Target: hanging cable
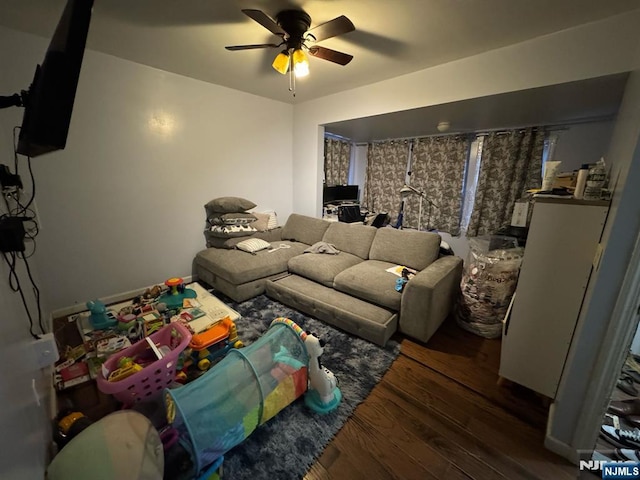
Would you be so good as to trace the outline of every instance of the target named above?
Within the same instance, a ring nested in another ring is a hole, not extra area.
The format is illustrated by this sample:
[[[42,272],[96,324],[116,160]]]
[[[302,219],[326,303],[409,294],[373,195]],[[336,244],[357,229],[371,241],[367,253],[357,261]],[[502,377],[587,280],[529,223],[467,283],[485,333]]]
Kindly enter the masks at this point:
[[[40,297],[40,292],[32,276],[29,265],[27,261],[27,256],[26,258],[23,253],[22,258],[29,278],[32,285],[33,291],[36,301],[37,308],[38,314],[38,323],[41,330],[44,335],[45,332],[42,322],[42,315]]]
[[[0,218],[11,218],[23,223],[30,222],[32,227],[24,231],[24,237],[30,239],[33,244],[33,250],[27,255],[24,251],[24,245],[20,247],[16,246],[15,251],[1,253],[9,269],[9,285],[12,291],[19,293],[29,322],[29,333],[35,340],[40,338],[34,331],[34,320],[21,284],[17,269],[17,257],[22,258],[28,276],[31,283],[37,310],[37,322],[41,332],[45,333],[43,322],[40,295],[40,291],[34,279],[27,259],[35,253],[36,247],[35,238],[38,233],[39,229],[34,210],[30,208],[35,199],[36,187],[31,162],[31,158],[27,156],[28,167],[31,181],[31,195],[27,203],[23,205],[20,196],[22,186],[21,182],[14,191],[3,192],[3,198],[8,212],[0,216]],[[14,175],[18,176],[19,169],[18,146],[18,132],[21,127],[14,127],[13,131]]]
[[[35,334],[33,330],[34,324],[32,316],[29,309],[21,286],[19,280],[17,273],[15,270],[15,253],[12,253],[12,261],[9,261],[5,252],[2,252],[4,257],[5,261],[9,267],[10,271],[10,284],[12,276],[15,280],[16,284],[15,290],[12,284],[11,289],[19,293],[26,313],[29,321],[29,331],[31,336],[35,339],[39,339],[39,336]],[[41,331],[44,333],[44,330]]]

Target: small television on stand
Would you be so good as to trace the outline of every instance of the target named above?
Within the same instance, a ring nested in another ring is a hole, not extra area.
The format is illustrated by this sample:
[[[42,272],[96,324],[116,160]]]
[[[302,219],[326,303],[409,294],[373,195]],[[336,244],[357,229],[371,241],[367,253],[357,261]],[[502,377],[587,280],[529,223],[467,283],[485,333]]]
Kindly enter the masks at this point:
[[[93,0],[68,0],[49,45],[42,63],[36,67],[34,78],[28,90],[6,97],[0,97],[0,108],[22,105],[25,109],[18,142],[17,152],[28,157],[35,157],[52,151],[65,149],[77,87],[90,23]]]

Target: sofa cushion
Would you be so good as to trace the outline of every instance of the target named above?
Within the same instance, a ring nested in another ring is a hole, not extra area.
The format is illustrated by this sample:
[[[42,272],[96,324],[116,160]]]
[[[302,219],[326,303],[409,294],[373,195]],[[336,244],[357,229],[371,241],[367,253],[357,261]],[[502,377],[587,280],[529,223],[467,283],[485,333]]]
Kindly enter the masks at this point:
[[[249,236],[245,236],[228,238],[216,237],[209,234],[209,230],[205,230],[206,247],[210,247],[230,249],[234,249],[237,244],[249,238],[259,238],[269,242],[278,242],[281,240],[280,233],[281,229],[280,227],[273,230],[261,232],[259,231]]]
[[[264,282],[265,290],[268,296],[350,333],[383,346],[397,329],[398,313],[331,289],[312,281],[296,275],[289,275]],[[349,361],[347,356],[344,361]]]
[[[271,244],[262,239],[254,238],[249,239],[239,242],[236,246],[236,248],[243,251],[254,254],[262,250],[271,248]]]
[[[361,225],[353,225],[341,222],[332,222],[327,229],[323,237],[323,241],[334,245],[338,250],[352,254],[364,259],[368,259],[371,245],[377,231],[376,227]]]
[[[204,206],[208,217],[209,216],[214,213],[225,213],[244,212],[253,208],[256,207],[256,204],[245,198],[228,196],[229,197],[219,197],[210,201]]]
[[[334,277],[334,289],[356,297],[391,309],[395,311],[400,311],[401,293],[395,290],[396,281],[400,277],[385,270],[396,265],[395,264],[377,260],[366,260],[343,271]]]
[[[328,221],[313,217],[297,214],[291,214],[287,220],[282,230],[282,239],[301,242],[308,245],[312,245],[321,240],[330,223]]]
[[[294,273],[322,284],[328,287],[333,287],[333,283],[335,276],[344,270],[355,265],[363,260],[357,256],[345,252],[341,252],[337,255],[325,254],[305,253],[292,258],[288,261],[288,269],[290,273]]]
[[[375,237],[373,240],[369,254],[369,259],[407,266],[417,270],[421,270],[425,268],[438,258],[440,242],[440,237],[438,234],[413,230],[400,230],[388,227],[378,229]]]
[[[277,247],[288,244],[288,248],[279,248],[273,251],[265,250],[252,254],[238,250],[211,248],[201,251],[196,255],[195,262],[228,282],[235,284],[241,284],[287,271],[287,262],[293,256],[301,254],[307,245],[297,242],[282,241],[272,247]]]
[[[207,237],[229,238],[245,236],[251,235],[257,232],[256,229],[248,225],[213,225],[209,228]]]
[[[253,228],[259,231],[267,231],[268,224],[270,216],[268,213],[256,212],[250,212],[256,219],[254,222],[250,224]]]
[[[210,225],[244,225],[251,224],[256,221],[257,217],[251,213],[239,212],[237,213],[214,213],[207,218]]]

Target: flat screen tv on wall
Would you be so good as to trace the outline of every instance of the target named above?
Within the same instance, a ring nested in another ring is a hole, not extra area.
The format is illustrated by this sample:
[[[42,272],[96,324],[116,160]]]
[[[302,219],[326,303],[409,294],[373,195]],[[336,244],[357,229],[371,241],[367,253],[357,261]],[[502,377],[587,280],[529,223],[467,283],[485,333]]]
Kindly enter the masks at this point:
[[[65,148],[90,22],[93,0],[68,0],[47,50],[42,64],[37,66],[32,83],[28,91],[22,93],[22,102],[25,109],[18,142],[18,153],[33,157],[49,152]]]

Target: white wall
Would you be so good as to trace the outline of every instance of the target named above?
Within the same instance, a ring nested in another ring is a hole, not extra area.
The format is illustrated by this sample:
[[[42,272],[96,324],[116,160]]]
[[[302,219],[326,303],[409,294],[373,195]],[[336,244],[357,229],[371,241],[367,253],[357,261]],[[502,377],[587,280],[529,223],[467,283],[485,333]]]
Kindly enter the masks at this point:
[[[0,478],[10,480],[29,480],[43,477],[47,459],[47,448],[51,440],[49,404],[50,400],[51,374],[38,368],[33,347],[34,342],[29,332],[29,321],[18,293],[12,291],[9,282],[9,269],[0,256],[0,361],[2,376],[0,380],[0,396],[2,403],[0,410],[0,424],[3,434],[0,438]],[[33,75],[34,64],[30,59],[37,51],[31,42],[20,45],[21,38],[4,35],[8,32],[0,27],[0,61],[4,66],[0,72],[0,95],[10,95],[28,87]],[[0,110],[0,163],[13,167],[12,128],[21,121],[21,111],[16,108]],[[23,265],[20,260],[18,272],[28,305],[33,316],[38,315],[31,287]],[[28,260],[31,271],[38,286],[43,287],[38,273],[38,254]],[[27,171],[24,164],[21,173],[26,189],[30,191]],[[24,48],[24,56],[16,53],[14,49],[19,45]],[[25,72],[24,78],[20,79],[14,72]],[[0,212],[5,213],[3,202],[0,207]],[[50,328],[44,316],[45,329]],[[36,325],[33,332],[40,333]]]
[[[581,417],[581,406],[591,379],[590,375],[613,312],[627,267],[637,268],[637,264],[629,266],[629,260],[640,231],[640,136],[640,69],[630,75],[608,154],[608,158],[616,159],[612,169],[612,179],[618,179],[601,242],[604,248],[599,270],[593,274],[585,298],[586,307],[582,310],[557,394],[556,407],[549,431],[550,436],[555,440],[577,448],[588,449],[593,445],[574,445],[574,433],[578,427]],[[615,375],[620,372],[610,372]]]
[[[0,259],[0,361],[2,376],[0,380],[0,396],[2,403],[0,410],[0,427],[3,433],[0,437],[0,477],[4,480],[29,480],[43,478],[45,467],[47,463],[47,449],[51,439],[49,402],[50,404],[51,374],[44,370],[40,370],[36,364],[32,338],[29,333],[29,322],[18,293],[14,293],[10,288],[8,281],[9,271],[4,261]],[[36,310],[27,276],[21,267],[19,273],[31,311],[34,315]],[[35,267],[30,261],[30,268]],[[33,330],[38,333],[37,327]]]
[[[615,123],[615,121],[606,121],[575,125],[565,130],[554,132],[558,138],[553,160],[557,160],[562,161],[560,171],[564,172],[578,170],[582,164],[596,163],[601,157],[605,157],[608,149]],[[611,159],[605,158],[608,166]]]
[[[190,275],[193,255],[204,246],[204,204],[214,197],[231,195],[248,198],[263,208],[274,208],[283,221],[292,210],[292,106],[165,72],[91,51],[86,51],[66,150],[33,159],[37,188],[37,203],[42,227],[38,242],[38,254],[43,288],[53,309],[161,282],[168,277]],[[3,66],[0,90],[9,93],[26,87],[31,80],[35,64],[42,59],[48,41],[0,28],[0,62]],[[9,122],[5,117],[0,124],[0,152],[8,162],[12,148],[7,134],[13,124],[19,124],[21,112],[15,109]],[[21,54],[17,55],[11,46],[21,45]]]

